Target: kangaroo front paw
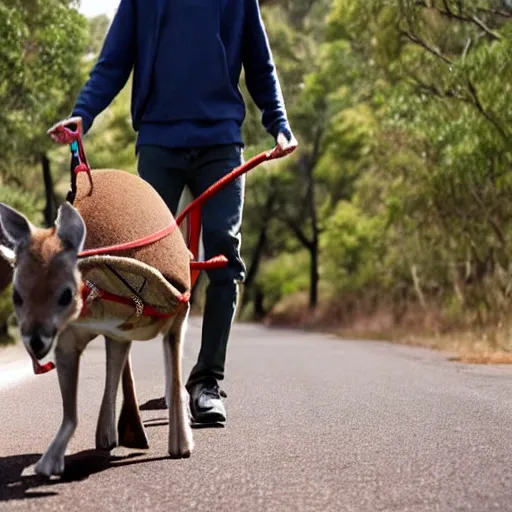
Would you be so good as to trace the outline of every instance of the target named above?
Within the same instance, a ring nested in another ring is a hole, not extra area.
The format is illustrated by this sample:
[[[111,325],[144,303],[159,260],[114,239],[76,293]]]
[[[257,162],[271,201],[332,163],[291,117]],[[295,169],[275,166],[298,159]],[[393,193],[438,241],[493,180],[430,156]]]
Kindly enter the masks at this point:
[[[183,407],[178,414],[171,416],[169,438],[169,444],[168,449],[170,457],[174,459],[186,458],[190,457],[194,447],[194,444],[192,430],[187,416],[185,407]]]
[[[171,459],[189,458],[193,450],[194,444],[191,438],[187,439],[176,439],[170,440],[169,445],[169,454]]]
[[[98,433],[96,436],[96,449],[104,451],[110,451],[118,446],[117,436],[114,428],[113,432]]]
[[[114,422],[108,421],[100,421],[96,433],[96,450],[110,451],[118,446],[118,442],[117,433]]]
[[[64,454],[58,453],[54,454],[47,452],[41,458],[36,465],[34,469],[36,474],[45,476],[49,477],[53,475],[62,475],[64,471],[65,467],[65,463]]]

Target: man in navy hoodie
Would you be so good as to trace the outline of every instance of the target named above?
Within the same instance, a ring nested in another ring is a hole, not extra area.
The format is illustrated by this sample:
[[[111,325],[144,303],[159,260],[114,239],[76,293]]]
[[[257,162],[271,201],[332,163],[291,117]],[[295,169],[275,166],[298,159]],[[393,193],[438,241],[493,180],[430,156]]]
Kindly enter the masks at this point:
[[[138,173],[158,191],[175,216],[183,189],[186,185],[196,197],[243,161],[243,146],[241,128],[245,115],[245,105],[238,86],[242,68],[251,97],[262,113],[262,125],[281,147],[296,143],[289,126],[280,86],[257,0],[121,0],[118,10],[109,29],[100,56],[78,98],[72,115],[82,117],[84,134],[88,131],[97,115],[109,105],[124,86],[133,70],[133,85],[131,110],[133,126],[137,133]],[[190,395],[191,412],[196,422],[226,421],[226,411],[220,395],[218,382],[224,378],[226,349],[238,299],[238,283],[245,279],[245,267],[240,255],[240,234],[245,183],[242,177],[209,200],[202,209],[203,244],[206,259],[224,253],[229,262],[226,268],[210,270],[203,322],[201,350],[186,385]]]

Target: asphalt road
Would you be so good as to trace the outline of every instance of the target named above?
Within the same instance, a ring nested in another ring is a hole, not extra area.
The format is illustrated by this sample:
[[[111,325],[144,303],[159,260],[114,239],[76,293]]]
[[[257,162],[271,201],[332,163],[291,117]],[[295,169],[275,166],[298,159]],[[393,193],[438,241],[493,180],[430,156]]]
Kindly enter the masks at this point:
[[[167,459],[167,411],[148,407],[163,391],[163,370],[161,342],[137,343],[134,348],[134,371],[150,445],[149,452],[115,449],[110,460],[91,451],[104,380],[104,349],[101,340],[94,341],[83,357],[79,393],[79,426],[70,446],[65,477],[46,482],[33,475],[32,468],[53,436],[60,421],[60,399],[55,372],[37,377],[27,373],[11,383],[0,380],[0,510],[133,511],[388,511],[512,511],[512,367],[470,366],[451,362],[440,353],[382,343],[342,341],[331,337],[244,325],[235,326],[228,359],[228,379],[224,382],[228,419],[225,429],[194,429],[196,448],[190,460]],[[200,329],[198,320],[192,319],[185,351],[185,369],[190,369],[198,348]],[[6,376],[13,359],[5,357],[0,369]]]

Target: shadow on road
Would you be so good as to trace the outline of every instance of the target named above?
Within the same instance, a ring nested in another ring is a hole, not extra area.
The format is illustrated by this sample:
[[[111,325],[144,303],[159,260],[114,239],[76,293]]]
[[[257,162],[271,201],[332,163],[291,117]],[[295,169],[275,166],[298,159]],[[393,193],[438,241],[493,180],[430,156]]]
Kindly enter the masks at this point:
[[[36,498],[43,498],[57,494],[49,491],[39,492],[26,492],[36,486],[27,483],[26,478],[21,476],[24,469],[38,461],[42,454],[27,454],[25,455],[2,457],[0,459],[0,502],[5,501]]]
[[[157,410],[166,410],[167,408],[164,397],[156,399],[151,399],[139,406],[140,411]]]
[[[37,462],[42,454],[32,454],[4,457],[0,457],[0,503],[6,501],[42,498],[58,495],[51,487],[60,484],[85,480],[90,476],[106,470],[129,465],[165,460],[170,457],[165,456],[132,460],[144,454],[145,453],[132,453],[125,456],[113,456],[106,452],[91,450],[86,450],[66,457],[66,468],[64,474],[59,478],[48,479],[37,475],[22,476],[23,470]],[[39,491],[33,490],[38,488],[44,488]]]

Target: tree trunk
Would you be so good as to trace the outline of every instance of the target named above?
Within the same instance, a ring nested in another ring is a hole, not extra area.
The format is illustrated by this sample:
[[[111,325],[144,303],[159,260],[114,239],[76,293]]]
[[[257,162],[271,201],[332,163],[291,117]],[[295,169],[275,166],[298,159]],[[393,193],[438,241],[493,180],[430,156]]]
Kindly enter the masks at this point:
[[[4,323],[0,322],[0,339],[4,339],[7,338],[8,334],[8,323],[6,320]]]
[[[413,264],[410,269],[414,287],[418,300],[422,308],[426,311],[427,307],[423,292],[421,288],[421,285],[417,270],[416,264]]]
[[[318,267],[318,240],[315,240],[310,247],[310,279],[309,302],[309,307],[312,311],[317,307],[318,301],[319,274]]]
[[[264,295],[263,291],[261,287],[257,286],[254,292],[254,297],[253,301],[254,307],[254,316],[255,320],[260,320],[265,317],[266,313],[264,306]]]
[[[319,276],[319,239],[321,231],[319,224],[315,196],[315,183],[314,170],[319,158],[323,130],[319,127],[316,131],[312,150],[310,154],[303,154],[299,160],[297,165],[301,175],[305,178],[306,183],[304,199],[304,214],[295,219],[289,217],[285,218],[285,222],[295,235],[304,248],[308,250],[310,254],[310,275],[309,298],[309,309],[314,310],[317,306],[318,302]],[[307,218],[306,226],[309,222],[312,237],[308,237],[302,226]]]
[[[260,231],[256,245],[253,252],[251,262],[248,269],[244,284],[244,293],[242,299],[242,307],[247,305],[251,298],[252,290],[259,268],[260,263],[267,244],[267,235],[268,227],[276,197],[275,192],[270,192],[267,198],[264,209],[264,214]],[[256,300],[256,295],[258,292],[257,289],[253,298]]]
[[[310,283],[309,306],[311,310],[315,309],[318,303],[318,297],[319,275],[318,269],[319,263],[319,238],[320,232],[319,228],[315,197],[315,188],[314,169],[318,160],[320,149],[320,144],[323,131],[319,130],[316,135],[312,152],[309,163],[306,168],[307,174],[307,191],[306,196],[311,224],[312,236],[310,243],[309,249],[311,257],[310,266]]]
[[[50,168],[50,163],[47,155],[43,153],[41,156],[41,160],[44,184],[45,188],[46,205],[43,211],[45,226],[50,227],[54,225],[57,212],[57,202],[55,197],[52,178]]]

